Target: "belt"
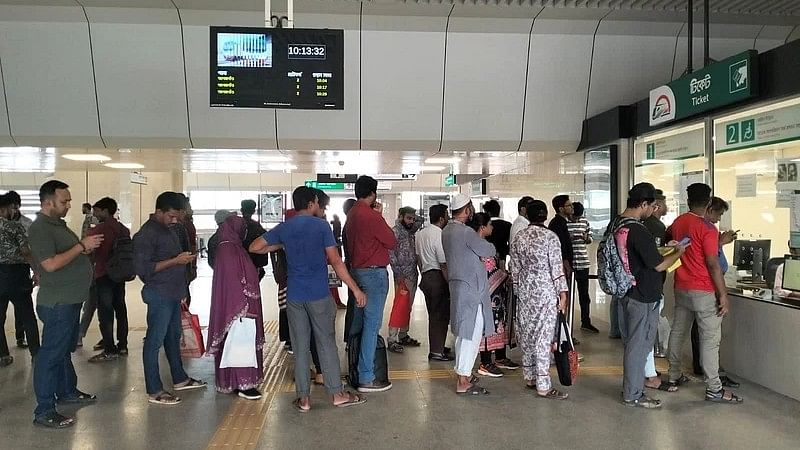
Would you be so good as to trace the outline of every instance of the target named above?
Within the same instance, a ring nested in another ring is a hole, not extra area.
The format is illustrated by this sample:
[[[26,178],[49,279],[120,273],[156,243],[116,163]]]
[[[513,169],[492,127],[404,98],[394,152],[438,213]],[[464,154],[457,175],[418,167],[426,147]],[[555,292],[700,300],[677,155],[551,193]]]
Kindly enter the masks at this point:
[[[441,269],[430,269],[425,271],[424,270],[423,275],[426,273],[435,271],[438,272],[442,272]]]
[[[370,266],[362,268],[363,269],[386,269],[387,266]]]

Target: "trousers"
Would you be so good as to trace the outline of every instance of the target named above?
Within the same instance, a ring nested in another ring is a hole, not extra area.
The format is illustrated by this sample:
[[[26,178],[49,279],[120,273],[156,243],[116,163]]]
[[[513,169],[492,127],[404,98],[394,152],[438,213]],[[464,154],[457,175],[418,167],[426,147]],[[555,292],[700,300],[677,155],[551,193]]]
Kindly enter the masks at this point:
[[[659,302],[646,303],[627,296],[619,300],[620,329],[624,346],[623,369],[623,398],[627,401],[636,400],[644,396],[645,366],[647,355],[653,350],[657,331]]]
[[[669,342],[668,356],[669,364],[669,379],[673,381],[679,379],[682,373],[682,350],[693,321],[697,321],[700,341],[700,358],[706,381],[707,389],[713,392],[718,392],[722,387],[719,372],[719,349],[721,337],[721,331],[722,317],[717,316],[717,302],[715,294],[711,292],[679,290],[675,289],[675,310]]]
[[[479,348],[483,334],[483,305],[479,305],[477,312],[475,325],[472,337],[468,339],[457,337],[455,343],[455,350],[456,354],[455,361],[455,371],[457,375],[468,377],[472,375],[472,370],[479,352]]]
[[[308,397],[310,393],[309,369],[310,365],[309,357],[313,334],[327,394],[332,395],[342,391],[341,371],[335,334],[336,305],[330,296],[319,300],[308,302],[296,302],[290,301],[286,304],[291,338],[295,359],[294,375],[296,387],[296,394],[298,398]]]

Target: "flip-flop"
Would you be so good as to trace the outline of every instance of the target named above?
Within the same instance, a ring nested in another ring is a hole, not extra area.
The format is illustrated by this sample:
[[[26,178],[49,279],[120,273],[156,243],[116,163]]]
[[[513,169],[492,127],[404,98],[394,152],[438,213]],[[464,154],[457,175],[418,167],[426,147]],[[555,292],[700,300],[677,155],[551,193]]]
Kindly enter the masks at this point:
[[[649,389],[655,389],[666,392],[673,393],[678,391],[678,386],[677,384],[673,384],[669,382],[661,380],[659,386],[657,387],[647,386],[645,383],[645,387]]]
[[[310,406],[308,407],[303,407],[301,403],[301,399],[297,397],[292,403],[292,404],[298,412],[303,413],[307,413],[311,410]]]
[[[459,395],[470,396],[484,395],[488,395],[489,391],[482,387],[472,384],[466,391],[462,392],[455,392]]]
[[[368,400],[364,396],[350,392],[346,392],[349,396],[348,401],[339,404],[335,404],[336,407],[343,408],[363,404]]]
[[[688,377],[682,374],[677,380],[667,382],[670,384],[677,387],[681,386],[691,381]]]

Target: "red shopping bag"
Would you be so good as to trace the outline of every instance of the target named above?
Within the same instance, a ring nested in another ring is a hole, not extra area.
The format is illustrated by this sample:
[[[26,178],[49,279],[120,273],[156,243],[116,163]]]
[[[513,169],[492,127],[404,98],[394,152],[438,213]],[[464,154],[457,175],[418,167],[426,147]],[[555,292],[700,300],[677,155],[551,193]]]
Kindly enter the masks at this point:
[[[411,310],[411,301],[409,292],[403,285],[396,290],[389,322],[389,327],[396,328],[406,328],[409,326]]]
[[[203,338],[198,316],[190,313],[188,305],[182,301],[181,308],[182,336],[180,344],[181,356],[184,358],[200,358],[205,352]]]

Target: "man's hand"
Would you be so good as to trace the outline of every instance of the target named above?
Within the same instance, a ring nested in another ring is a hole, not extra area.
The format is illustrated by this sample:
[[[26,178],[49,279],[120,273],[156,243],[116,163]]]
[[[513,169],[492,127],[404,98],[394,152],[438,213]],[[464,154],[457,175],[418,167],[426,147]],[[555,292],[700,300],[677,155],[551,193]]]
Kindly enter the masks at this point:
[[[372,209],[382,214],[383,212],[383,204],[379,202],[375,202],[372,206]]]
[[[354,296],[356,300],[356,305],[361,308],[365,307],[367,303],[367,297],[365,293],[361,290],[360,289],[358,290],[353,292]]]
[[[174,258],[176,262],[177,265],[186,265],[196,260],[196,255],[191,253],[192,252],[183,252]]]
[[[729,301],[727,293],[723,293],[719,296],[718,305],[718,311],[717,316],[722,317],[728,314],[729,310]]]
[[[732,230],[728,230],[720,234],[719,241],[720,239],[720,245],[726,245],[731,243],[735,241],[738,237],[736,232]]]
[[[85,249],[87,253],[92,251],[99,247],[103,241],[104,238],[102,234],[98,234],[96,235],[92,235],[84,237],[80,242]]]

